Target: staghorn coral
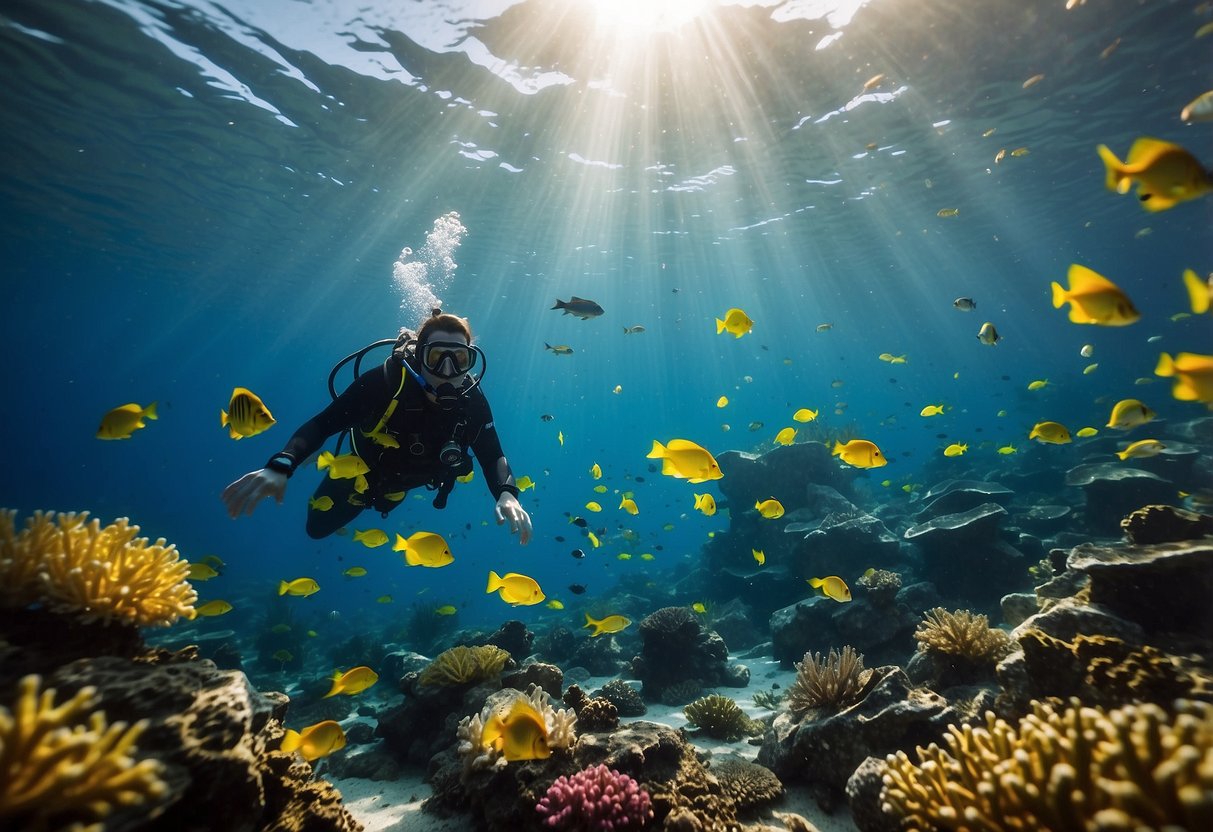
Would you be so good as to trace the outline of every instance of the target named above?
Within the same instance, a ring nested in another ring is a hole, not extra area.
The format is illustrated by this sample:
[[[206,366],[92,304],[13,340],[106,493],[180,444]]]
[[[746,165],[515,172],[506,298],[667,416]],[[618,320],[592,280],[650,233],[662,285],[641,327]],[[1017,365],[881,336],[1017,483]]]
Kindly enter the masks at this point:
[[[697,700],[686,706],[684,713],[688,721],[709,736],[718,739],[733,741],[756,731],[757,726],[731,698],[716,694],[711,694]]]
[[[544,825],[552,829],[586,832],[625,832],[644,829],[654,815],[649,795],[636,781],[626,775],[600,764],[572,775],[558,777],[536,806],[536,813],[545,818]]]
[[[844,646],[840,654],[832,649],[824,660],[819,653],[813,654],[806,653],[802,661],[796,664],[797,677],[786,693],[791,713],[797,715],[818,708],[840,709],[850,705],[859,699],[872,674],[871,670],[863,667],[863,656],[849,646]]]
[[[899,819],[903,828],[925,829],[1052,832],[1079,830],[1118,832],[1136,830],[1213,828],[1213,704],[1181,702],[1173,719],[1155,705],[1131,705],[1111,712],[1080,706],[1075,698],[1063,712],[1038,702],[1015,728],[988,711],[985,727],[949,726],[945,750],[935,745],[916,749],[922,762],[914,765],[903,751],[886,758],[881,796],[882,811]]]
[[[192,618],[197,595],[187,580],[189,564],[162,538],[149,545],[147,538],[136,538],[140,528],[122,517],[103,528],[97,519],[87,522],[88,514],[35,512],[19,534],[15,529],[15,511],[0,509],[0,603],[20,607],[39,602],[56,611],[80,616],[87,620],[143,626],[169,626],[181,617]]]
[[[964,609],[953,612],[937,607],[928,611],[914,634],[921,652],[935,652],[957,657],[976,663],[993,663],[1005,656],[1011,647],[1010,638],[1003,630],[989,627],[988,617]]]
[[[90,711],[95,702],[95,688],[84,687],[71,699],[55,707],[55,689],[40,691],[41,677],[29,674],[19,681],[19,697],[12,712],[0,706],[0,827],[31,830],[63,828],[69,820],[106,818],[115,807],[138,805],[161,796],[168,790],[159,776],[163,766],[156,760],[137,761],[130,755],[147,722],[108,724],[103,711]]]
[[[417,682],[423,686],[453,687],[465,684],[479,682],[497,675],[511,659],[509,652],[493,645],[457,646],[440,653],[421,673]]]
[[[777,776],[766,767],[738,757],[728,757],[718,761],[713,760],[711,770],[723,786],[725,793],[731,796],[738,812],[763,806],[779,798],[783,793],[783,785]]]

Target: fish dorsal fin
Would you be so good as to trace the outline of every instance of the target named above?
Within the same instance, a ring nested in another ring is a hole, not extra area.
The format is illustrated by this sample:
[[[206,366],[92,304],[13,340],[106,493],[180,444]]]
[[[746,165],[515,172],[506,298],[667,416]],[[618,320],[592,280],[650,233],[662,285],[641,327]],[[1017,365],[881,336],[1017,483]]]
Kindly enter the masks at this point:
[[[689,440],[681,439],[673,439],[666,446],[668,450],[677,451],[697,451],[702,450],[699,446]]]
[[[568,302],[569,303],[585,302],[585,300],[577,296],[573,295]]]
[[[1068,272],[1069,284],[1069,295],[1079,295],[1110,291],[1120,291],[1116,285],[1106,278],[1087,267],[1077,264],[1072,264]]]
[[[1152,137],[1140,137],[1135,141],[1130,150],[1127,159],[1127,166],[1144,166],[1152,162],[1163,153],[1174,150],[1177,146],[1172,143]]]

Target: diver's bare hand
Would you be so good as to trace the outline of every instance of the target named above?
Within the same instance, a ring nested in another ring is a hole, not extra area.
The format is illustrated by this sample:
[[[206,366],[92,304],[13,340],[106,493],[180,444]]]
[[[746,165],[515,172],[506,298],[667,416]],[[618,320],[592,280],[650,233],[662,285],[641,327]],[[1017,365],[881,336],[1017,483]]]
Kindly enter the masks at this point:
[[[245,475],[225,488],[221,496],[230,517],[234,519],[243,514],[251,515],[257,503],[268,496],[273,496],[280,505],[283,501],[288,478],[286,474],[263,468]]]
[[[511,534],[518,533],[520,545],[528,545],[532,536],[532,523],[528,513],[524,510],[514,495],[509,492],[503,492],[498,499],[495,510],[497,524],[501,525],[509,520]]]

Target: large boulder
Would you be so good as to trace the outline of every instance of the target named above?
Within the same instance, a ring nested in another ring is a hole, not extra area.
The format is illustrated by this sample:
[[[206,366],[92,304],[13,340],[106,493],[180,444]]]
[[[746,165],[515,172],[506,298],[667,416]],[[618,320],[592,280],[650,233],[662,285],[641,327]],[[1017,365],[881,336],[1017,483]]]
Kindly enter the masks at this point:
[[[1122,462],[1104,462],[1079,465],[1066,471],[1065,482],[1067,486],[1081,489],[1085,500],[1085,520],[1090,531],[1101,536],[1119,537],[1119,524],[1122,518],[1141,506],[1156,503],[1164,503],[1174,496],[1175,487],[1172,482],[1146,470],[1128,466]]]

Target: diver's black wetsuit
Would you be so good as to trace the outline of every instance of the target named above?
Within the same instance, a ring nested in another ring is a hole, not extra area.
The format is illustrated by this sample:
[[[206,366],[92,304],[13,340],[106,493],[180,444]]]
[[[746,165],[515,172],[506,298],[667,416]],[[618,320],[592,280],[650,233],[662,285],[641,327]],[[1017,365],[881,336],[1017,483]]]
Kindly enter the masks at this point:
[[[309,506],[306,531],[313,538],[326,537],[355,518],[366,506],[385,513],[399,505],[405,491],[422,486],[439,490],[438,508],[443,506],[454,477],[472,472],[471,460],[464,453],[458,466],[448,466],[439,461],[439,451],[452,440],[465,452],[471,447],[495,500],[504,492],[519,493],[501,447],[487,400],[478,386],[462,397],[454,410],[444,410],[428,398],[420,384],[411,375],[402,379],[403,368],[393,360],[363,374],[324,410],[299,428],[282,451],[298,464],[316,452],[331,435],[350,429],[352,449],[369,465],[368,488],[362,495],[355,492],[355,478],[334,479],[325,474],[313,497],[330,496],[334,505],[325,512]],[[399,447],[387,447],[369,437],[396,398],[399,402],[381,432],[395,439]]]

